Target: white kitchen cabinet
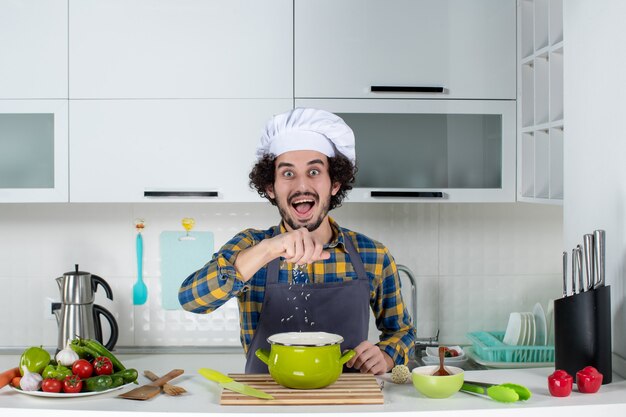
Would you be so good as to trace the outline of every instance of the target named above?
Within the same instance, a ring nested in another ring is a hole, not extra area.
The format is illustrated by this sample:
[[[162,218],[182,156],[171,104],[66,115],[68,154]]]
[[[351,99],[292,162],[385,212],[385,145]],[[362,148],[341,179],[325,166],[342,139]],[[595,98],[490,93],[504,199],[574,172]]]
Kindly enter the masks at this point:
[[[293,98],[293,8],[291,0],[267,0],[262,2],[251,0],[70,0],[70,98],[155,98]]]
[[[518,187],[517,197],[518,201],[561,205],[563,200],[563,164],[564,126],[563,83],[563,56],[564,52],[563,31],[563,0],[520,0],[518,7],[518,49],[519,53],[518,78]]]
[[[292,100],[286,99],[247,100],[70,100],[71,162],[70,202],[218,201],[235,202],[264,201],[248,185],[248,174],[255,160],[255,152],[264,124],[273,115],[292,108]],[[192,193],[191,197],[180,197],[180,193]]]
[[[355,133],[358,171],[354,188],[349,194],[347,202],[515,202],[515,176],[516,164],[515,141],[515,100],[362,100],[307,99],[296,101],[296,107],[312,107],[328,110],[343,118]]]
[[[68,16],[67,0],[22,0],[18,1],[0,1],[0,99],[55,99],[68,97]]]
[[[22,203],[27,202],[68,202],[68,100],[0,100],[0,202]]]
[[[424,98],[516,100],[516,0],[316,0],[295,0],[295,97],[300,98]],[[403,88],[428,87],[443,87],[443,92],[427,92],[395,91]],[[372,86],[392,87],[392,91],[372,92]]]

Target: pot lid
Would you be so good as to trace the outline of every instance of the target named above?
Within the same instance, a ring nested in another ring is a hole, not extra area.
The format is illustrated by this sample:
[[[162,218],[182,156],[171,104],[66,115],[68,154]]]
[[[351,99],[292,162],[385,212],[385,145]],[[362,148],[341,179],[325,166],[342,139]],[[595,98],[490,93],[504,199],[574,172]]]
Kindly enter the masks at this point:
[[[339,335],[323,332],[286,332],[272,335],[266,340],[271,344],[290,346],[324,346],[337,344],[343,342],[343,337]]]

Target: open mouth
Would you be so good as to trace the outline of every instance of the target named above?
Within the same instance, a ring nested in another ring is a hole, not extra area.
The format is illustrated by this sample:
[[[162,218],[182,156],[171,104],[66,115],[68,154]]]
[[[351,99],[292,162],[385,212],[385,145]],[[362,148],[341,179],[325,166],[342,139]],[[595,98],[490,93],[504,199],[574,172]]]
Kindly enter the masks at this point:
[[[291,206],[297,217],[301,219],[306,219],[310,217],[312,213],[314,207],[316,203],[316,200],[312,198],[307,196],[308,197],[300,197],[296,198],[291,201]]]

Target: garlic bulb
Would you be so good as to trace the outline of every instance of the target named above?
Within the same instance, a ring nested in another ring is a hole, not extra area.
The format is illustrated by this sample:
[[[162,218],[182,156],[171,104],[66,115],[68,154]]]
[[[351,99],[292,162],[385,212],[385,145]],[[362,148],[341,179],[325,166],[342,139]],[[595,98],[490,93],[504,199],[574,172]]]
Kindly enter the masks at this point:
[[[20,388],[24,391],[38,391],[42,384],[43,379],[41,375],[37,373],[31,372],[24,366],[23,367],[24,374],[20,381]]]
[[[69,367],[72,366],[75,361],[79,359],[79,357],[77,353],[71,349],[70,344],[70,340],[68,340],[65,348],[58,352],[55,358],[58,364]]]

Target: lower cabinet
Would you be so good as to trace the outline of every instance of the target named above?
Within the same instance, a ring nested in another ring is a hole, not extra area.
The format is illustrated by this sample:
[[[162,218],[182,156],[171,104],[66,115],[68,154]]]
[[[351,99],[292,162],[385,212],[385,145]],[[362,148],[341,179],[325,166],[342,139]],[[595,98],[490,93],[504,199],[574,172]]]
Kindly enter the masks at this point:
[[[255,151],[263,126],[272,115],[289,110],[293,103],[291,99],[261,99],[217,100],[70,100],[70,167],[71,173],[70,202],[83,202],[214,201],[241,202],[263,201],[248,185],[248,174],[255,160]]]

